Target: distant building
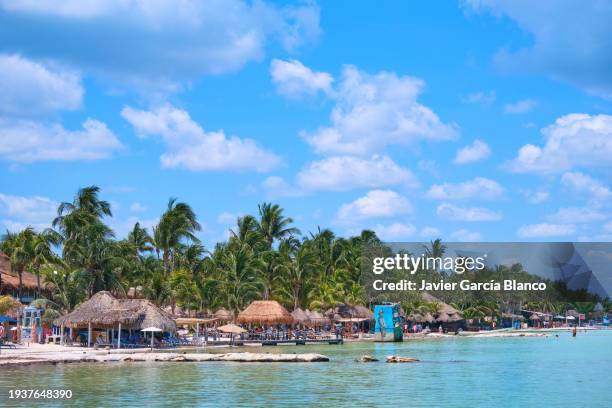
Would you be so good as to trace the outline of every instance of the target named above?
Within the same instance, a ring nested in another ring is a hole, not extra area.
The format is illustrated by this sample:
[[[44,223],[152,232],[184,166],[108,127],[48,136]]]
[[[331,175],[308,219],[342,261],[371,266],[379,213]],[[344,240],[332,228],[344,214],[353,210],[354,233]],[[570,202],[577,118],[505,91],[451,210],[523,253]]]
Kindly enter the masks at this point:
[[[9,295],[18,300],[19,286],[19,278],[18,273],[12,270],[10,258],[0,251],[0,275],[1,279],[0,290],[0,295]],[[24,304],[28,304],[36,298],[37,288],[37,279],[35,275],[29,272],[23,272],[22,277],[22,295],[20,301]]]

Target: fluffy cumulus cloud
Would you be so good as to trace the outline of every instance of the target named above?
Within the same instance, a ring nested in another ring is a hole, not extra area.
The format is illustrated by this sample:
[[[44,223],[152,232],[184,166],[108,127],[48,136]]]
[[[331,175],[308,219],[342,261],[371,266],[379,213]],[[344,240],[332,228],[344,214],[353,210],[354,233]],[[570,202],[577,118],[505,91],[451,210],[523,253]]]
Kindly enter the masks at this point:
[[[319,154],[339,154],[366,155],[382,151],[387,145],[394,144],[406,145],[421,140],[439,141],[453,139],[459,133],[455,125],[443,123],[431,109],[416,101],[425,84],[421,79],[384,72],[372,75],[364,72],[353,66],[346,66],[343,70],[341,77],[331,96],[335,102],[331,115],[331,125],[311,131],[302,131],[300,136]]]
[[[266,172],[280,164],[281,160],[277,155],[260,147],[252,139],[243,139],[233,136],[226,136],[222,130],[209,132],[205,131],[199,124],[192,120],[188,112],[166,105],[150,111],[140,110],[129,107],[124,108],[120,114],[134,127],[137,134],[142,137],[155,136],[160,137],[166,147],[166,151],[161,157],[161,163],[163,168],[183,168],[194,171],[235,170],[255,170],[259,172]]]
[[[581,172],[567,172],[562,175],[561,180],[562,184],[568,188],[573,192],[583,194],[587,200],[597,205],[606,203],[612,201],[612,192],[609,187],[608,187],[601,182]]]
[[[18,231],[30,225],[39,231],[49,226],[56,214],[58,203],[48,198],[39,196],[26,197],[11,195],[0,193],[0,224],[10,231]]]
[[[525,145],[519,149],[517,157],[505,164],[510,171],[518,173],[538,173],[547,174],[558,173],[578,167],[593,167],[612,166],[612,116],[603,114],[598,115],[578,114],[570,114],[559,118],[551,125],[542,130],[545,142],[542,147],[531,144]]]
[[[396,192],[391,190],[371,190],[366,195],[349,203],[343,204],[339,209],[336,216],[336,220],[341,223],[350,223],[362,220],[376,218],[387,218],[405,214],[412,211],[412,205],[407,199]]]
[[[537,101],[530,99],[522,100],[513,103],[509,103],[504,106],[504,112],[510,114],[516,114],[527,113],[534,109],[537,105]]]
[[[481,233],[473,231],[466,229],[460,229],[453,232],[450,236],[451,240],[459,242],[471,242],[482,241],[483,237]]]
[[[28,163],[37,161],[58,160],[93,160],[109,158],[115,152],[123,148],[116,136],[104,123],[88,118],[82,125],[82,129],[76,130],[65,129],[62,125],[56,124],[48,125],[41,123],[25,120],[16,120],[0,119],[0,132],[2,139],[0,146],[0,159],[10,161]]]
[[[427,198],[442,200],[482,199],[493,199],[498,198],[504,193],[504,188],[499,184],[493,180],[481,177],[475,179],[459,183],[446,183],[434,185],[430,187],[426,194]]]
[[[135,212],[143,212],[147,211],[148,208],[144,205],[138,202],[134,202],[129,206],[130,211]]]
[[[372,228],[376,233],[378,237],[384,241],[394,241],[402,239],[406,239],[411,237],[415,235],[417,231],[413,225],[396,222],[387,225],[381,224],[377,224]]]
[[[345,191],[357,188],[377,188],[401,184],[408,187],[415,187],[419,184],[411,171],[396,164],[393,160],[386,156],[379,156],[375,155],[370,158],[362,158],[350,156],[335,156],[312,162],[302,169],[297,176],[297,183],[299,187],[306,190],[321,191]]]
[[[420,234],[421,236],[431,238],[438,238],[442,235],[440,230],[439,229],[434,227],[426,226],[421,229]]]
[[[480,91],[478,92],[470,93],[463,97],[462,100],[465,103],[473,103],[490,104],[496,101],[496,91],[490,91],[486,92],[484,91]]]
[[[443,203],[438,206],[436,210],[438,216],[443,219],[454,221],[477,222],[497,221],[503,219],[503,214],[500,212],[485,208],[477,207],[463,207],[447,203]]]
[[[560,208],[557,212],[546,217],[548,221],[555,222],[562,224],[587,223],[605,220],[608,218],[608,215],[596,209],[590,208],[567,207],[565,208]]]
[[[286,61],[275,59],[271,61],[270,70],[272,80],[276,86],[279,93],[286,96],[295,98],[310,95],[314,95],[320,92],[330,95],[332,91],[333,78],[330,74],[323,72],[316,72],[305,66],[300,61],[294,60]]]
[[[550,193],[545,190],[521,190],[521,194],[524,196],[528,203],[533,204],[539,204],[547,201],[550,197]]]
[[[263,1],[221,0],[206,1],[188,0],[127,1],[123,0],[61,1],[0,0],[0,49],[21,49],[28,57],[57,59],[106,75],[152,86],[160,85],[167,81],[190,80],[202,74],[226,72],[240,68],[250,61],[259,60],[264,56],[266,46],[273,41],[290,51],[304,44],[316,41],[320,32],[318,6],[310,2],[282,6]],[[35,41],[21,27],[35,27],[37,38],[45,38],[45,42]]]
[[[76,109],[81,105],[84,92],[79,76],[75,73],[59,69],[51,69],[40,64],[14,54],[8,55],[0,53],[0,115],[13,116],[27,116],[44,114],[59,110]]]
[[[498,16],[505,16],[515,21],[524,30],[532,35],[532,44],[523,48],[511,50],[501,50],[495,58],[498,66],[504,70],[542,72],[554,78],[564,80],[574,84],[587,91],[607,97],[612,97],[612,76],[609,71],[612,64],[612,3],[606,0],[591,1],[587,8],[581,1],[565,0],[543,0],[539,1],[521,0],[508,1],[500,0],[463,0],[466,9],[478,12],[490,12]]]
[[[536,224],[524,225],[518,229],[517,233],[519,237],[528,238],[560,237],[573,235],[576,231],[575,225],[571,224],[540,223]]]
[[[455,157],[453,161],[456,164],[465,164],[479,161],[485,159],[489,157],[491,153],[491,150],[487,143],[477,139],[470,145],[464,147],[458,150]]]

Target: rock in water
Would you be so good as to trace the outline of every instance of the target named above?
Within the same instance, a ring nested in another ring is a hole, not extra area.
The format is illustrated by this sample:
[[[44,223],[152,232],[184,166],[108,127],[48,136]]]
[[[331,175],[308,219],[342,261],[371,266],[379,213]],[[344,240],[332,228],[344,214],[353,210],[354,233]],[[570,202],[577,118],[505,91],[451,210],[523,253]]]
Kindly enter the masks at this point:
[[[421,360],[415,358],[409,357],[393,356],[389,356],[385,359],[387,363],[408,363],[417,362]]]
[[[361,362],[375,362],[379,361],[379,360],[369,355],[365,355],[356,360],[356,361]]]

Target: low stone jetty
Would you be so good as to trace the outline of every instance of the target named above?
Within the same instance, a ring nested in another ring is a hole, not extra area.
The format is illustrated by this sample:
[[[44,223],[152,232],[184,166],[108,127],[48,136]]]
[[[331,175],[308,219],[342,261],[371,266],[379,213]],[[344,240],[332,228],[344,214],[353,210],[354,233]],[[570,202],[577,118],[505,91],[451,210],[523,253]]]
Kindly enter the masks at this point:
[[[0,366],[37,364],[46,363],[52,364],[93,362],[97,363],[120,362],[236,362],[251,363],[288,362],[302,363],[309,362],[326,362],[330,360],[327,356],[314,353],[292,354],[258,353],[245,352],[235,353],[172,353],[146,352],[132,353],[68,352],[56,352],[54,353],[35,353],[14,354],[10,357],[0,356]]]

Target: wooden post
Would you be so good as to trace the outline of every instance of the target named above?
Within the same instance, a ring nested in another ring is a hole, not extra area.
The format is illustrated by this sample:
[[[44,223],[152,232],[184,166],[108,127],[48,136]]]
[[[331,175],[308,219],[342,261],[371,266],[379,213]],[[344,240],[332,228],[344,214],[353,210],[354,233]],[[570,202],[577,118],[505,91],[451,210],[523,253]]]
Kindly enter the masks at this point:
[[[117,348],[120,349],[121,345],[121,323],[119,323],[118,328],[118,339]]]
[[[62,324],[60,330],[60,345],[63,346],[64,344],[64,324]]]
[[[92,332],[91,325],[91,321],[89,321],[88,324],[88,347],[91,347],[91,336]]]

